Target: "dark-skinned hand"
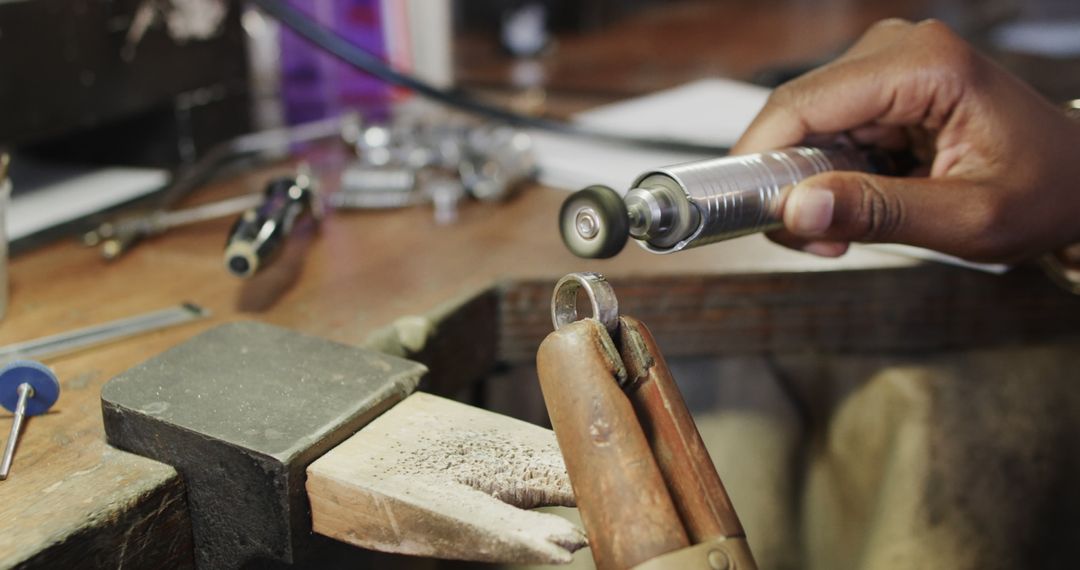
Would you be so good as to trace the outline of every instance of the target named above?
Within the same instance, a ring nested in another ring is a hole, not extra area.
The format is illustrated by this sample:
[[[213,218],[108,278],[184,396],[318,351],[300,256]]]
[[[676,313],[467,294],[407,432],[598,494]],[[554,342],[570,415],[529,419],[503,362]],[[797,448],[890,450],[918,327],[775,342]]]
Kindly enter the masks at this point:
[[[1068,119],[1061,110],[981,54],[939,22],[885,21],[876,24],[839,59],[777,88],[732,152],[745,153],[789,146],[817,137],[845,133],[858,142],[890,150],[911,149],[927,166],[909,177],[889,177],[849,172],[830,172],[806,179],[789,191],[783,206],[784,229],[771,233],[770,238],[784,245],[824,256],[841,256],[852,242],[892,242],[924,247],[976,261],[1015,262],[1080,241],[1080,122]]]

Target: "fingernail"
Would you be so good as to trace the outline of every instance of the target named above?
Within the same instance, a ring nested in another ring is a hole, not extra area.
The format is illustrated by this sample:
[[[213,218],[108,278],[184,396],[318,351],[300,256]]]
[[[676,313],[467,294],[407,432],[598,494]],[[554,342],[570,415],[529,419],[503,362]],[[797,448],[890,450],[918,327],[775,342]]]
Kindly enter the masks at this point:
[[[834,242],[819,241],[809,243],[802,247],[802,251],[823,257],[835,258],[840,256],[847,252],[849,244],[845,242]]]
[[[806,236],[816,236],[824,234],[831,224],[833,216],[835,199],[832,191],[816,188],[806,188],[804,189],[796,189],[790,199],[787,207],[791,209],[789,230],[797,235]]]

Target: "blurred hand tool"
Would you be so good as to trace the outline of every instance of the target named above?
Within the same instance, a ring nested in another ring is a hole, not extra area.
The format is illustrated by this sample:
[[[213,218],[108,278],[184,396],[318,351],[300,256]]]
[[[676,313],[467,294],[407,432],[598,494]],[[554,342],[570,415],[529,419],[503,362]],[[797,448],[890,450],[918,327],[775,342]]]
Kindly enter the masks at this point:
[[[252,159],[267,159],[285,156],[292,150],[293,145],[335,138],[358,129],[360,118],[353,113],[341,116],[246,134],[216,145],[196,161],[182,169],[163,192],[153,208],[131,218],[149,218],[168,211],[195,189],[211,180],[226,165],[243,158]],[[83,241],[89,246],[101,245],[103,257],[108,260],[117,258],[134,246],[145,235],[139,232],[115,232],[114,222],[108,222],[95,230],[83,235]]]
[[[262,199],[262,192],[238,196],[181,210],[157,210],[149,213],[135,215],[102,224],[83,236],[83,243],[88,246],[102,245],[102,255],[107,259],[113,259],[121,253],[118,244],[132,242],[137,239],[158,235],[173,228],[210,220],[242,212],[259,203]]]
[[[269,182],[259,203],[245,211],[236,221],[230,231],[224,255],[226,268],[233,274],[242,278],[248,278],[270,262],[281,249],[299,219],[306,214],[319,221],[323,214],[323,205],[316,192],[313,179],[303,172],[295,176],[278,178]]]
[[[448,223],[456,219],[456,205],[466,196],[485,201],[507,200],[529,180],[534,177],[537,169],[531,137],[523,131],[491,123],[477,123],[441,113],[430,117],[404,115],[387,124],[375,124],[349,132],[346,141],[354,147],[357,159],[342,172],[340,191],[329,196],[329,205],[339,209],[381,209],[433,203],[437,223]]]
[[[686,405],[649,330],[639,320],[619,315],[616,296],[601,274],[576,272],[565,277],[556,284],[552,302],[552,316],[556,330],[545,339],[538,350],[537,367],[543,395],[563,456],[597,567],[602,570],[683,568],[721,570],[756,570],[756,566],[737,516]],[[579,293],[585,292],[594,317],[578,320]]]

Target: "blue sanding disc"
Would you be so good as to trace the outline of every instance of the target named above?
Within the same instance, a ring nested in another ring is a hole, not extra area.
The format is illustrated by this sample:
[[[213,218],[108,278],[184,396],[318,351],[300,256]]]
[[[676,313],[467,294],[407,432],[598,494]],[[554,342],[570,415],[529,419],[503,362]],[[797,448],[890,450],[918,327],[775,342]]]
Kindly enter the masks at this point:
[[[33,389],[33,395],[27,400],[26,415],[31,416],[46,412],[57,401],[60,391],[60,385],[54,373],[47,367],[39,362],[27,360],[15,360],[0,369],[0,405],[13,412],[17,406],[18,398],[18,386],[23,383],[28,383]]]

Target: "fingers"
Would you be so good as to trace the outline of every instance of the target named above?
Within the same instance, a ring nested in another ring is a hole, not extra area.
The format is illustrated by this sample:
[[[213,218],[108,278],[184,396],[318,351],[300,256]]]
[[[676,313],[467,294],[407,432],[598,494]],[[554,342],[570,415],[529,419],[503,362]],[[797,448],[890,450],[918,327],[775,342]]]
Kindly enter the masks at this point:
[[[842,254],[850,242],[893,242],[929,248],[974,261],[1016,261],[1077,240],[1075,174],[1077,162],[1056,150],[1075,147],[1072,136],[1056,129],[1065,120],[1025,85],[996,66],[938,21],[917,23],[887,22],[874,27],[838,60],[778,88],[732,151],[745,154],[844,135],[860,146],[909,151],[924,165],[902,179],[855,173],[828,173],[803,181],[790,192],[783,207],[784,230],[770,234],[770,238],[787,246],[829,257]]]
[[[939,23],[931,21],[915,24],[891,21],[876,26],[846,54],[834,62],[778,87],[731,152],[741,154],[794,145],[813,134],[842,132],[872,125],[940,127],[961,96],[975,58],[970,47]],[[892,146],[898,142],[897,132],[877,133]]]
[[[995,216],[985,205],[993,202],[985,199],[985,190],[972,183],[959,180],[937,180],[925,178],[895,178],[852,172],[830,172],[806,179],[791,190],[783,206],[784,229],[769,236],[778,243],[820,255],[834,257],[843,253],[848,242],[874,242],[901,243],[934,249],[968,258],[994,257],[1000,244],[994,242]]]
[[[864,59],[860,59],[838,62],[805,75],[774,90],[765,106],[733,148],[732,153],[741,154],[794,145],[814,133],[837,133],[865,125],[886,114],[893,100],[893,77],[876,69]]]
[[[910,21],[898,18],[889,18],[875,22],[841,57],[851,57],[865,54],[873,51],[902,37],[916,25]]]
[[[891,151],[900,151],[911,148],[913,141],[908,129],[903,127],[877,124],[871,124],[852,129],[848,134],[851,139],[860,146],[871,146]]]

